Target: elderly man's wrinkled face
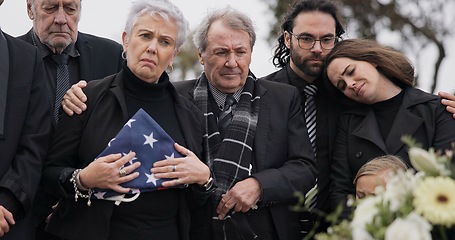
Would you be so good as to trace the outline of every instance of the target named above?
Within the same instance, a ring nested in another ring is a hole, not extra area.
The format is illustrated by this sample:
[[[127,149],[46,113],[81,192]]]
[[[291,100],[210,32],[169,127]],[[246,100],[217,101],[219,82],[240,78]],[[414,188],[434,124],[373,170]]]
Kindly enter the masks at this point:
[[[241,88],[242,88],[246,81],[248,74],[252,51],[249,34],[245,31],[232,29],[226,26],[219,20],[211,24],[207,36],[207,47],[204,52],[199,52],[199,59],[204,68],[205,74],[212,85],[219,90],[225,93],[234,93]]]
[[[29,17],[33,22],[34,31],[38,36],[41,42],[46,45],[55,53],[60,53],[69,45],[77,40],[78,27],[78,23],[80,19],[81,5],[81,0],[34,0],[34,4],[32,4],[33,0],[27,0],[27,9]]]

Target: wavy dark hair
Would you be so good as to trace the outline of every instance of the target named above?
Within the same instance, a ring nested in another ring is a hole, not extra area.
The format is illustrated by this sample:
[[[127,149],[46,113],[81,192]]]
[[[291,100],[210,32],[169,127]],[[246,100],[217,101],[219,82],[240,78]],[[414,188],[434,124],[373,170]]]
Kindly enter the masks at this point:
[[[330,63],[332,61],[337,58],[348,58],[357,61],[365,61],[377,66],[376,69],[395,84],[401,88],[405,88],[410,86],[414,86],[415,79],[414,74],[414,67],[407,57],[402,53],[392,48],[381,45],[374,40],[362,39],[347,39],[349,40],[344,40],[337,44],[326,57],[324,62],[323,75],[324,81],[329,81],[327,74],[327,67]]]
[[[336,37],[341,39],[341,35],[345,33],[345,31],[340,21],[339,8],[335,2],[330,0],[302,0],[294,2],[294,3],[284,17],[283,22],[281,26],[281,34],[278,40],[278,44],[274,51],[273,61],[274,67],[282,67],[286,66],[290,59],[290,50],[286,47],[285,43],[284,34],[285,31],[292,31],[294,24],[294,19],[302,12],[320,12],[330,14],[334,18],[336,26]]]

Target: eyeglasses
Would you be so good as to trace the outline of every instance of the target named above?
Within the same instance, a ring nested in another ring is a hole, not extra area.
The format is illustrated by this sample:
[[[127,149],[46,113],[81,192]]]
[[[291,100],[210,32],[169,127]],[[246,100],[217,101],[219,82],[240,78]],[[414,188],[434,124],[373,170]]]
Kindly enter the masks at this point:
[[[287,31],[298,40],[298,43],[299,47],[305,50],[309,50],[313,48],[314,47],[316,42],[319,41],[320,43],[321,48],[327,50],[331,50],[335,45],[337,38],[335,37],[324,37],[321,39],[317,40],[314,38],[310,36],[299,36],[290,31]]]

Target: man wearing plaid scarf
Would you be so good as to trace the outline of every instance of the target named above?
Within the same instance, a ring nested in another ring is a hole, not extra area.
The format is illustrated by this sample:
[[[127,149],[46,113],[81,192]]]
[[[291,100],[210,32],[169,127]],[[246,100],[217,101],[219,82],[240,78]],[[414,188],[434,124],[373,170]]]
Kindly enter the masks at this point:
[[[180,93],[193,101],[204,113],[206,117],[205,142],[208,152],[205,160],[211,169],[215,184],[213,196],[204,209],[194,209],[192,227],[192,239],[268,239],[291,240],[302,239],[297,212],[292,211],[289,207],[296,203],[295,192],[307,193],[315,183],[316,173],[312,151],[300,105],[301,101],[297,89],[288,85],[266,81],[258,81],[249,70],[252,50],[256,37],[251,20],[244,14],[228,7],[208,14],[202,21],[194,36],[194,42],[198,49],[199,61],[205,67],[200,79],[175,83]],[[228,95],[235,97],[235,102],[232,108],[233,117],[226,130],[222,130],[217,123],[225,108],[225,102]]]

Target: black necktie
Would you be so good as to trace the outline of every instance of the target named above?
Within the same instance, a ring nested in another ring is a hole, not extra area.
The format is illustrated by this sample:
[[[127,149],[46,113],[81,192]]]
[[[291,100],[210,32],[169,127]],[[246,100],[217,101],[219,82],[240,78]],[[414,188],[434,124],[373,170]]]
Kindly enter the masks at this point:
[[[230,123],[232,119],[233,115],[232,111],[232,107],[236,101],[232,94],[229,94],[226,96],[225,105],[218,119],[218,125],[220,133],[221,134],[223,135],[224,131]]]
[[[315,95],[317,92],[317,86],[309,84],[303,88],[306,96],[305,107],[305,117],[307,129],[312,148],[314,152],[315,161],[317,157],[316,150],[316,106]],[[308,207],[311,212],[316,206],[317,200],[317,192],[310,201]],[[317,178],[316,180],[316,184],[311,191],[315,191],[317,188]],[[310,196],[310,192],[306,194]]]
[[[56,123],[58,123],[59,111],[63,97],[70,86],[69,81],[69,74],[68,65],[69,55],[65,53],[61,53],[63,54],[54,54],[50,57],[58,64],[57,72],[56,87],[54,107],[54,119]]]

